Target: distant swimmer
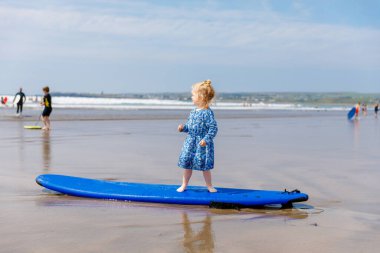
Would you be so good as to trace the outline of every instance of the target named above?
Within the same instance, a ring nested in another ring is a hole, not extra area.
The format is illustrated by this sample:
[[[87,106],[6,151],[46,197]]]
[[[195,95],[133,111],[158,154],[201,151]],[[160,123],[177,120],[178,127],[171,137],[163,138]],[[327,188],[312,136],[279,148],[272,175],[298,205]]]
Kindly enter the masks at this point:
[[[17,110],[16,114],[18,115],[21,115],[23,110],[23,104],[25,103],[26,99],[26,97],[22,90],[22,88],[20,88],[19,92],[15,94],[15,96],[13,100],[13,105],[15,102],[17,106]]]
[[[45,106],[41,116],[41,119],[44,125],[43,130],[50,130],[51,126],[49,117],[52,111],[52,100],[51,96],[49,92],[50,90],[48,86],[47,86],[42,89],[44,93],[44,96],[42,102],[41,100],[41,105]]]
[[[379,103],[377,103],[376,105],[375,103],[374,110],[375,116],[377,119],[378,115],[379,107]]]

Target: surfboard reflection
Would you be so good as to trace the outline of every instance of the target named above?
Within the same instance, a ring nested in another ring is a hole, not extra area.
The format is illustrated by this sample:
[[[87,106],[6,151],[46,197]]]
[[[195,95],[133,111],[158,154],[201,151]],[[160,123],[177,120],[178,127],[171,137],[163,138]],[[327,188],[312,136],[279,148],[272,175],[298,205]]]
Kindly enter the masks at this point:
[[[43,131],[42,136],[42,155],[43,165],[44,171],[48,171],[50,170],[51,162],[51,147],[50,132],[48,131]]]
[[[206,215],[203,221],[197,222],[190,222],[190,221],[186,212],[182,213],[182,221],[184,232],[183,242],[183,246],[186,252],[190,253],[197,252],[214,252],[214,240],[212,228],[212,221],[210,216]],[[194,232],[193,227],[198,225],[201,224],[201,228],[199,232]]]

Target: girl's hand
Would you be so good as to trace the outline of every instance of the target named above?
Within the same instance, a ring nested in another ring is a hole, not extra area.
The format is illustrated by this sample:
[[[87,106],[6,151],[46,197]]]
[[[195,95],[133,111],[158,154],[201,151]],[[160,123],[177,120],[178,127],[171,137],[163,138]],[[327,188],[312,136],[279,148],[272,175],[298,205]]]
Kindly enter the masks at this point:
[[[202,139],[199,144],[200,146],[205,147],[207,145],[206,141]]]
[[[178,131],[181,132],[182,132],[184,127],[181,123],[178,127]]]

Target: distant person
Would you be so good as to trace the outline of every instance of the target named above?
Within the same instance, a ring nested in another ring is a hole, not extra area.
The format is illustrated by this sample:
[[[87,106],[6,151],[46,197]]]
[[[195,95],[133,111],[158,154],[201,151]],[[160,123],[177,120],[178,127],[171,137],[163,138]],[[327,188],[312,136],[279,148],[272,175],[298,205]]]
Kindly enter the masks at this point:
[[[8,98],[6,97],[1,97],[1,104],[5,106],[7,102]]]
[[[23,105],[26,101],[26,97],[22,90],[22,88],[20,88],[18,93],[16,93],[14,98],[13,103],[15,103],[16,101],[17,109],[16,114],[18,115],[22,115],[23,107]]]
[[[211,174],[210,170],[214,168],[214,147],[213,140],[216,135],[218,130],[217,123],[214,118],[214,113],[209,107],[215,93],[210,80],[207,80],[202,82],[194,84],[192,88],[192,100],[196,108],[191,111],[186,124],[178,126],[178,131],[188,133],[179,158],[178,166],[184,169],[183,174],[182,185],[176,190],[179,192],[185,191],[188,185],[193,170],[203,171],[203,175],[209,192],[213,193],[218,191],[212,186]]]
[[[358,119],[360,110],[360,102],[358,102],[355,107],[355,119]]]
[[[376,105],[375,103],[374,110],[375,116],[377,119],[378,115],[379,107],[379,103],[377,103]]]
[[[44,125],[43,130],[47,130],[47,131],[51,129],[50,119],[49,118],[52,111],[52,100],[51,96],[49,92],[50,90],[48,86],[47,86],[42,89],[44,93],[44,96],[42,102],[41,100],[41,105],[45,106],[41,116],[41,119]]]
[[[355,107],[355,119],[358,119],[359,118],[360,106],[360,102],[358,102]]]
[[[365,117],[367,114],[367,104],[363,103],[362,106],[362,113]]]

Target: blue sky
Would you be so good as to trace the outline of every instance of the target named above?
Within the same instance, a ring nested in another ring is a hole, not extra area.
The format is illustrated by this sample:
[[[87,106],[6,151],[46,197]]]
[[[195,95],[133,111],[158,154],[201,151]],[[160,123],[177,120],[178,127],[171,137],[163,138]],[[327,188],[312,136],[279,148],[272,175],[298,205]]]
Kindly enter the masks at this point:
[[[369,0],[355,1],[313,0],[298,1],[294,0],[260,1],[128,1],[114,0],[22,1],[0,1],[0,93],[12,94],[21,86],[30,94],[40,93],[41,86],[50,85],[53,91],[70,92],[96,92],[119,93],[142,92],[176,92],[189,91],[192,83],[210,78],[218,92],[304,91],[319,92],[329,91],[380,92],[380,1]]]

